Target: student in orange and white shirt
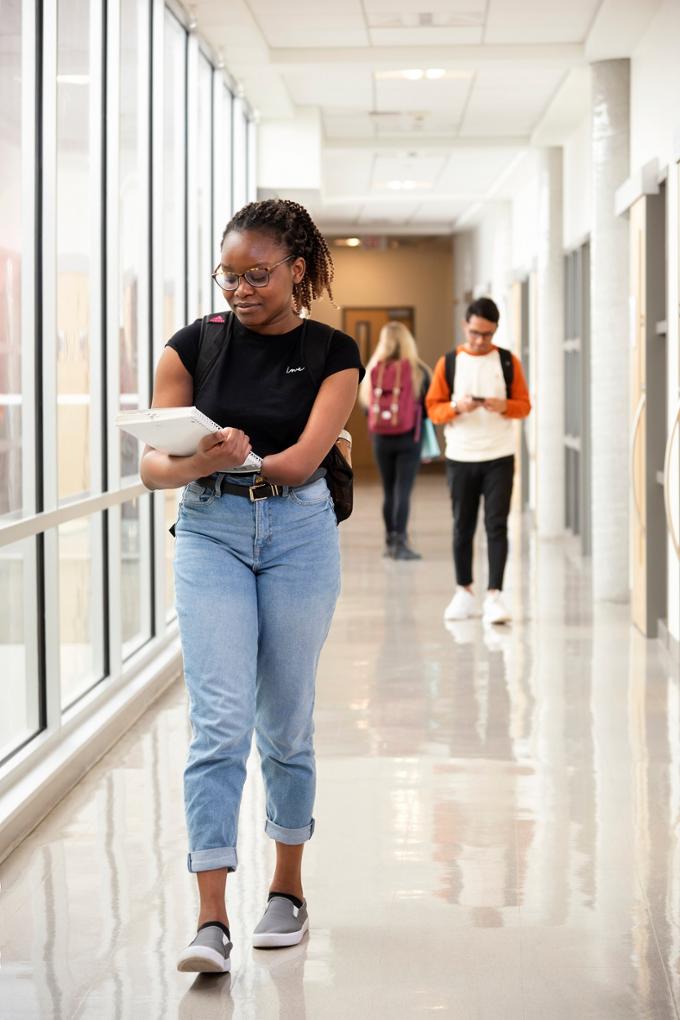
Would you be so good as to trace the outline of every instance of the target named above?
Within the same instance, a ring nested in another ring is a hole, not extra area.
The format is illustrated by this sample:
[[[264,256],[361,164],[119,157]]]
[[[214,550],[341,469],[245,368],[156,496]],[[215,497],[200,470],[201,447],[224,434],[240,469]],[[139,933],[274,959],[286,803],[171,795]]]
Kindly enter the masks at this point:
[[[488,589],[483,609],[485,623],[504,623],[510,620],[510,614],[502,599],[503,578],[508,552],[507,523],[513,486],[515,441],[512,420],[524,418],[530,413],[531,405],[521,363],[508,351],[501,351],[493,342],[500,316],[494,300],[484,297],[471,302],[463,324],[466,343],[458,347],[453,362],[453,389],[447,377],[446,357],[439,358],[426,398],[427,413],[434,423],[444,425],[446,467],[454,520],[453,553],[458,588],[444,613],[445,619],[460,620],[477,614],[472,587],[473,540],[476,528],[480,499],[484,497],[484,517],[487,536],[489,568]]]

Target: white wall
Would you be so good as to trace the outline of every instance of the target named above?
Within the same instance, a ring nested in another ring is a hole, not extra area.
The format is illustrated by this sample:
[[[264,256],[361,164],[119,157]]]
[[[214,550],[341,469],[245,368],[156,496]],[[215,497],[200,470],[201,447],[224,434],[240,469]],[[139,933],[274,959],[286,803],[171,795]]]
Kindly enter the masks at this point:
[[[680,135],[680,3],[676,0],[664,0],[631,55],[631,156],[630,169],[633,174],[651,160],[657,159],[661,170],[668,167],[667,195],[668,255],[667,321],[668,378],[667,401],[670,431],[680,396],[680,332],[677,312],[680,298],[680,172],[677,161]],[[668,627],[676,641],[680,641],[680,565],[669,541],[668,564]],[[680,482],[675,471],[671,480],[671,505],[677,509],[680,505]]]
[[[591,230],[592,205],[591,198],[591,131],[590,116],[586,116],[576,130],[565,140],[563,148],[563,234],[565,250],[570,250],[580,245]]]
[[[656,157],[663,168],[675,157],[674,140],[680,129],[680,4],[677,0],[665,0],[631,55],[631,173]]]
[[[320,189],[322,184],[321,150],[322,146],[322,127],[319,111],[315,108],[298,108],[294,117],[289,120],[277,121],[264,121],[260,124],[258,138],[258,170],[257,181],[259,188],[280,191],[292,189]]]

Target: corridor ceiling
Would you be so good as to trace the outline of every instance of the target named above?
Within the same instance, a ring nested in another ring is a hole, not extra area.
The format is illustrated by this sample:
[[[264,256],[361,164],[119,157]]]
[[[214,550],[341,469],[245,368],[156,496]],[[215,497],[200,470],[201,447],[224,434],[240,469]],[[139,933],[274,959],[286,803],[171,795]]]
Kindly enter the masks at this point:
[[[322,166],[321,189],[298,195],[328,232],[364,233],[374,231],[452,232],[471,222],[485,203],[506,198],[522,175],[522,163],[531,146],[562,143],[586,116],[589,108],[589,61],[629,55],[660,0],[343,0],[199,0],[190,6],[202,33],[238,81],[261,121],[286,121],[299,109],[314,110],[319,122]]]

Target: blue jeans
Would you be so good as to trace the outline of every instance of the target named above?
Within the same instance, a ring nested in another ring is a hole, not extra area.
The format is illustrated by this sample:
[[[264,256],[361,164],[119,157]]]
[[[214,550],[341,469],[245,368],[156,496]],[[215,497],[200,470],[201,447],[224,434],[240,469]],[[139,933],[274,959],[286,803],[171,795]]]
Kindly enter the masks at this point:
[[[175,576],[177,607],[193,737],[184,776],[185,804],[189,842],[188,868],[192,872],[224,868],[235,870],[238,815],[253,731],[260,756],[266,794],[266,833],[279,842],[295,845],[310,839],[314,828],[315,766],[313,744],[313,712],[318,659],[329,629],[340,588],[340,558],[335,514],[325,479],[255,503],[234,494],[219,494],[223,476],[217,474],[209,486],[194,481],[184,489],[176,529]],[[229,476],[229,483],[252,484],[253,476]]]

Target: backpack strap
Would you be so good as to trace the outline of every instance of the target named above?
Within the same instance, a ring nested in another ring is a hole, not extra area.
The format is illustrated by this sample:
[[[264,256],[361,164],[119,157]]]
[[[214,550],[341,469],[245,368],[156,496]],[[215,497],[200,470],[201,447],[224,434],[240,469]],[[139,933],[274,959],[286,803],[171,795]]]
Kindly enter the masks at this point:
[[[450,392],[450,396],[453,396],[455,376],[456,366],[456,348],[455,348],[445,354],[445,376]]]
[[[509,400],[514,377],[514,364],[511,352],[507,348],[497,347],[506,388],[506,395]],[[456,348],[445,355],[445,377],[450,390],[450,394],[453,395],[454,387],[456,364]]]
[[[233,312],[219,312],[204,316],[201,322],[197,360],[194,375],[193,401],[195,405],[197,396],[210,374],[221,352],[226,349],[231,339],[233,327]]]
[[[508,349],[499,347],[498,351],[506,387],[506,393],[507,399],[510,399],[512,386],[514,377],[514,364],[511,352]]]

